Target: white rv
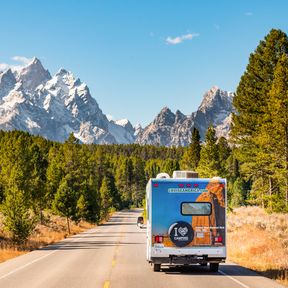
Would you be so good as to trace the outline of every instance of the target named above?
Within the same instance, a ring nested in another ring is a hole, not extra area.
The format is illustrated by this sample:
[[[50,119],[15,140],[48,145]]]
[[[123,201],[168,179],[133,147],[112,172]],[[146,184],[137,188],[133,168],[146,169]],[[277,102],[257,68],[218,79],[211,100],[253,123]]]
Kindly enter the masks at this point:
[[[226,258],[226,179],[222,179],[218,177],[207,179],[199,179],[197,173],[191,171],[174,171],[172,179],[168,174],[164,173],[159,174],[156,178],[149,180],[146,191],[147,227],[147,261],[153,265],[155,271],[160,271],[162,264],[169,265],[180,265],[199,264],[205,266],[209,263],[211,271],[218,271],[219,263],[224,262]]]

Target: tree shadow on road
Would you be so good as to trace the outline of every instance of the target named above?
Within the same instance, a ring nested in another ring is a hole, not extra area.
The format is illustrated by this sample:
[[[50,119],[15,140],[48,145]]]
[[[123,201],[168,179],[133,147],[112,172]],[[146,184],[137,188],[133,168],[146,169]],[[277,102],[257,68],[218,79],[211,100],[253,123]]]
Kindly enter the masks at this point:
[[[83,250],[89,249],[93,250],[94,249],[98,249],[106,247],[134,245],[145,244],[145,242],[134,242],[114,241],[108,241],[104,240],[106,241],[77,241],[65,242],[52,245],[46,247],[41,249],[42,250]]]

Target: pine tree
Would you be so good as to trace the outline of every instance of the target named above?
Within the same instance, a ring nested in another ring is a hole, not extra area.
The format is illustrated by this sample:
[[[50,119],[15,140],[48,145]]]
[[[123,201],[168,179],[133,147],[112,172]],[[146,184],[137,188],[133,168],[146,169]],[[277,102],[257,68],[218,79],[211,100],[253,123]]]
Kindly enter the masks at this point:
[[[70,225],[70,219],[77,220],[77,192],[70,187],[69,183],[69,179],[70,181],[72,176],[68,175],[64,178],[63,178],[57,191],[54,198],[53,205],[54,211],[62,216],[66,217],[67,221],[67,229],[69,234],[71,234]]]
[[[145,170],[146,179],[149,180],[150,178],[154,178],[158,175],[157,174],[161,172],[160,163],[159,159],[148,159],[150,160],[146,161]]]
[[[283,54],[279,60],[275,69],[274,78],[270,92],[268,94],[268,105],[267,110],[263,118],[263,122],[260,128],[260,133],[255,137],[255,141],[262,150],[256,155],[255,159],[257,163],[261,163],[263,174],[263,181],[267,190],[263,192],[264,205],[271,211],[281,211],[288,210],[288,188],[287,184],[288,178],[288,58],[286,54]],[[255,194],[259,187],[255,187],[255,191],[251,191]]]
[[[162,161],[161,173],[162,172],[168,173],[171,177],[172,175],[175,170],[179,170],[180,168],[179,162],[177,160],[171,159],[166,159]]]
[[[42,212],[46,205],[46,172],[48,164],[38,145],[34,143],[33,143],[30,148],[31,156],[31,169],[32,167],[30,182],[30,188],[32,192],[32,199],[34,208],[40,215],[40,219],[42,224],[43,222],[43,214]]]
[[[237,111],[233,116],[232,134],[237,144],[253,144],[253,134],[258,131],[259,126],[262,122],[262,118],[267,108],[268,92],[270,91],[274,76],[274,70],[282,53],[288,53],[288,42],[287,35],[280,30],[272,29],[268,35],[266,36],[264,41],[261,41],[254,53],[251,54],[248,65],[244,74],[241,78],[240,82],[237,88],[236,94],[233,100],[233,104]],[[246,152],[248,158],[248,151],[244,151]]]
[[[205,143],[202,148],[201,151],[201,155],[199,165],[197,170],[199,173],[201,178],[202,177],[207,177],[222,176],[220,175],[219,174],[220,170],[219,153],[217,145],[217,140],[215,130],[211,125],[207,130],[205,138]]]
[[[273,117],[274,112],[283,116],[287,113],[284,107],[279,108],[275,107],[278,98],[285,99],[285,95],[287,88],[280,79],[286,77],[283,75],[285,65],[279,63],[284,54],[288,53],[288,39],[286,34],[282,31],[273,29],[259,45],[253,54],[251,54],[247,68],[238,86],[236,95],[233,103],[237,111],[233,116],[232,134],[232,139],[238,149],[235,149],[237,157],[240,161],[241,168],[241,172],[247,180],[253,181],[250,199],[254,204],[259,204],[272,210],[274,205],[272,199],[276,199],[277,205],[279,201],[279,195],[283,195],[282,191],[283,183],[280,179],[287,179],[287,177],[276,177],[275,173],[279,170],[275,167],[279,161],[274,156],[279,154],[277,152],[273,154],[273,142],[277,146],[273,139],[278,138],[274,133],[279,127],[286,127],[277,116]],[[281,138],[285,140],[285,134],[280,132]],[[284,176],[286,168],[284,168],[280,174]],[[280,128],[282,132],[286,128]],[[277,73],[283,74],[278,77]],[[273,133],[275,137],[271,138]]]
[[[133,177],[133,165],[132,161],[130,157],[123,157],[119,159],[119,162],[118,167],[116,171],[116,177],[115,175],[117,188],[120,191],[122,199],[123,204],[125,207],[129,207],[132,203]]]
[[[105,219],[107,217],[108,213],[116,209],[120,209],[120,195],[119,195],[116,187],[115,184],[114,178],[112,174],[108,173],[108,175],[103,178],[102,183],[100,190],[101,200],[101,219]]]
[[[23,244],[27,239],[32,232],[35,226],[35,218],[32,214],[29,208],[29,204],[26,197],[24,192],[20,190],[15,186],[10,186],[12,187],[7,188],[5,192],[5,199],[1,206],[1,211],[4,216],[4,225],[5,229],[12,233],[12,240],[19,244]]]
[[[134,157],[132,158],[133,168],[133,185],[132,198],[133,204],[137,207],[141,206],[142,201],[145,197],[145,190],[147,179],[146,181],[145,172],[145,162],[138,156],[139,157]]]
[[[198,166],[200,159],[201,146],[200,139],[200,135],[199,130],[194,127],[192,131],[191,142],[191,143],[186,150],[183,156],[181,161],[181,165],[182,169],[189,170],[196,170]]]
[[[219,157],[219,167],[220,165],[219,175],[224,178],[228,177],[229,173],[229,172],[227,169],[227,161],[229,157],[231,154],[231,149],[229,146],[227,139],[223,137],[220,137],[217,144]]]
[[[51,208],[54,197],[64,176],[64,170],[63,166],[64,158],[63,151],[62,147],[54,146],[52,146],[49,151],[48,156],[48,165],[46,173],[46,196],[47,206]]]

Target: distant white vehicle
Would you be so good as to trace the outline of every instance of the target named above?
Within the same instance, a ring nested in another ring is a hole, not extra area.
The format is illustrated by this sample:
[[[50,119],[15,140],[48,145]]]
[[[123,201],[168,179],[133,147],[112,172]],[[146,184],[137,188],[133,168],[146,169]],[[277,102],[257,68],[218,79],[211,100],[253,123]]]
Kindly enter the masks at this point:
[[[137,219],[137,226],[140,228],[144,228],[145,227],[144,224],[144,218],[141,216],[140,215]]]
[[[161,264],[170,265],[179,265],[200,264],[205,267],[209,262],[211,271],[217,272],[219,267],[219,263],[225,262],[226,256],[226,179],[222,179],[218,177],[207,179],[199,179],[197,173],[192,171],[174,171],[172,178],[161,173],[160,177],[149,180],[146,190],[147,228],[147,261],[153,265],[155,271],[160,271]]]

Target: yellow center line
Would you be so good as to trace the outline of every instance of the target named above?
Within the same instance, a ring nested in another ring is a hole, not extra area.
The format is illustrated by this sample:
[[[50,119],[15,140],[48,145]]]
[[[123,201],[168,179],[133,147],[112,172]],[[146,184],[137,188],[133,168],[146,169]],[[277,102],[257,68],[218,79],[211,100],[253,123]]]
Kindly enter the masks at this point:
[[[112,266],[113,268],[116,264],[116,260],[114,258],[112,261]]]
[[[120,234],[120,239],[116,242],[116,246],[114,252],[114,256],[112,260],[112,267],[115,267],[116,263],[116,260],[118,252],[121,242],[123,238],[123,225],[120,230],[121,236]],[[104,283],[103,288],[109,288],[110,286],[110,281],[106,280]],[[113,271],[110,271],[110,275],[111,277],[111,272]]]

